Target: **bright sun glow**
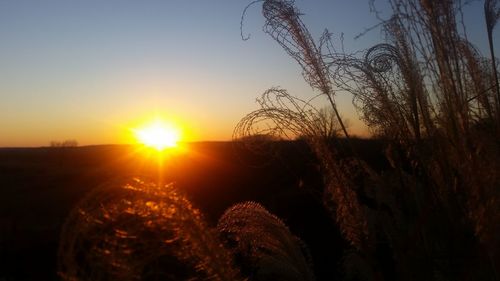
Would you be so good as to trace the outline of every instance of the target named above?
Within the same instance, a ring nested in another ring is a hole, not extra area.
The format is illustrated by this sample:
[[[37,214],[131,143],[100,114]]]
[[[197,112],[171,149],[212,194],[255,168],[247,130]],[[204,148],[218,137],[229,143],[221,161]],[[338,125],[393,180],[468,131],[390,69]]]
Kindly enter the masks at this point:
[[[178,129],[159,120],[155,121],[155,122],[148,124],[143,127],[135,129],[134,130],[135,135],[139,142],[147,146],[154,148],[160,152],[166,148],[171,148],[176,147],[178,142],[180,139],[180,134]]]

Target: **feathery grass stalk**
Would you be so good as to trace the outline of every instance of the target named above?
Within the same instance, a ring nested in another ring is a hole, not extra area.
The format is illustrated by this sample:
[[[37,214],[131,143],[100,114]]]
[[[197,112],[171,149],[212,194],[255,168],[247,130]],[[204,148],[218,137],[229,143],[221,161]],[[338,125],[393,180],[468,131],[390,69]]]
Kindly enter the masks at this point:
[[[231,207],[220,218],[217,227],[222,238],[226,245],[233,250],[234,256],[238,258],[237,262],[241,264],[243,273],[250,275],[252,280],[281,280],[310,281],[315,280],[308,251],[303,242],[292,234],[286,225],[277,217],[269,212],[259,204],[254,202],[244,202]]]
[[[428,0],[388,0],[394,14],[389,20],[382,22],[387,41],[366,50],[363,56],[335,52],[328,33],[320,40],[320,46],[327,46],[325,50],[317,47],[302,22],[293,1],[267,0],[263,6],[266,23],[264,31],[270,34],[302,67],[304,79],[313,87],[328,97],[341,129],[345,132],[333,100],[334,92],[338,89],[351,93],[362,116],[373,131],[387,141],[387,157],[394,170],[376,174],[358,158],[351,162],[337,158],[336,150],[316,128],[316,113],[306,101],[304,106],[284,106],[281,102],[261,103],[261,109],[251,113],[238,124],[234,137],[249,136],[252,132],[267,133],[284,136],[291,132],[305,135],[321,166],[325,184],[325,205],[329,206],[344,235],[356,248],[378,278],[384,275],[375,255],[382,244],[387,244],[394,259],[394,265],[398,277],[405,280],[454,279],[487,279],[495,276],[495,261],[500,258],[498,233],[500,222],[498,207],[500,203],[500,180],[498,158],[499,99],[494,54],[492,54],[493,68],[485,67],[485,60],[457,29],[463,4],[461,0],[432,1]],[[491,32],[499,14],[492,7],[492,1],[487,1],[490,13],[487,23],[491,48]],[[423,263],[427,264],[422,271],[413,266]],[[474,261],[463,259],[478,254],[478,259]],[[260,124],[268,124],[263,130]]]
[[[265,91],[259,99],[257,100],[261,108],[253,112],[242,118],[235,128],[233,135],[233,139],[243,139],[257,135],[270,135],[274,139],[290,139],[298,137],[304,137],[308,138],[321,136],[323,138],[335,137],[339,135],[340,131],[339,126],[331,116],[326,109],[318,109],[311,105],[310,101],[305,101],[290,95],[286,90],[278,88],[272,88]]]
[[[62,230],[58,256],[60,278],[64,280],[142,280],[146,279],[185,280],[192,278],[199,280],[240,280],[238,270],[233,268],[230,255],[218,242],[216,234],[205,225],[198,210],[194,209],[187,199],[180,194],[173,185],[159,186],[153,182],[145,181],[136,178],[131,181],[118,181],[108,183],[94,190],[83,199],[69,216]]]
[[[314,88],[318,89],[322,94],[326,96],[334,112],[338,122],[341,127],[345,137],[349,139],[349,134],[337,108],[336,104],[333,97],[334,95],[328,76],[328,71],[326,66],[321,57],[321,53],[311,37],[309,32],[299,17],[300,13],[294,6],[294,1],[286,0],[265,0],[263,6],[263,14],[266,19],[266,23],[264,27],[265,32],[275,39],[293,59],[295,59],[303,69],[303,75],[306,81]]]
[[[500,17],[500,11],[498,7],[498,0],[485,0],[484,6],[484,10],[487,32],[489,49],[490,53],[491,63],[491,68],[492,68],[495,87],[496,93],[497,118],[500,119],[500,87],[498,79],[498,72],[496,66],[496,59],[494,51],[493,38],[493,30]]]

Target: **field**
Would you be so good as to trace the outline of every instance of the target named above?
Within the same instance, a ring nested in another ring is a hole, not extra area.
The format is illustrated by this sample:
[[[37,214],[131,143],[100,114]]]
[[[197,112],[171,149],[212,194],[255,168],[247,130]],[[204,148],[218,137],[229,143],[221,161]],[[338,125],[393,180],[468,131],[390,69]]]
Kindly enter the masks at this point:
[[[148,159],[144,153],[139,153],[134,146],[91,146],[74,148],[0,148],[0,195],[2,199],[0,207],[0,280],[57,280],[56,269],[56,254],[61,227],[69,212],[82,196],[94,188],[117,177],[144,175],[154,176],[157,171],[157,163],[154,157]],[[199,208],[210,225],[214,225],[225,209],[236,203],[250,200],[258,202],[282,219],[290,228],[293,233],[305,241],[311,251],[318,280],[328,280],[339,275],[337,264],[347,246],[327,212],[323,207],[321,195],[322,181],[313,158],[302,142],[284,142],[275,145],[273,150],[279,151],[271,158],[239,149],[231,142],[188,143],[186,153],[173,156],[165,160],[165,182],[172,182],[187,195],[195,207]],[[370,143],[372,152],[366,150],[366,154],[375,164],[380,150],[376,143]],[[368,147],[360,141],[360,147]]]
[[[267,88],[256,100],[258,108],[241,114],[240,122],[229,128],[233,142],[176,143],[183,139],[178,124],[157,120],[128,129],[144,147],[111,145],[77,147],[77,140],[52,141],[49,148],[0,148],[0,280],[249,280],[256,281],[279,280],[303,281],[322,280],[498,280],[500,269],[500,88],[494,29],[500,19],[500,0],[485,0],[481,8],[476,1],[388,0],[381,11],[372,0],[369,5],[378,22],[354,37],[360,38],[379,31],[380,37],[361,50],[349,50],[343,35],[324,31],[321,36],[308,30],[304,15],[293,0],[250,1],[240,15],[240,36],[245,41],[251,37],[246,28],[254,6],[260,6],[264,22],[262,28],[300,68],[302,76],[311,89],[310,95],[295,96],[295,86]],[[40,121],[53,127],[31,129],[16,124],[6,126],[33,132],[33,139],[47,138],[34,132],[52,131],[66,123],[66,129],[56,130],[67,135],[80,127],[76,122]],[[8,111],[29,113],[17,97],[37,89],[36,83],[6,102]],[[202,88],[217,109],[241,107]],[[203,96],[197,94],[193,100],[185,102],[190,113],[210,104],[197,105]],[[116,102],[104,101],[112,91],[89,98],[99,106]],[[6,94],[17,88],[20,75],[6,80]],[[470,25],[467,13],[477,20],[480,9],[485,27]],[[106,116],[81,109],[81,121],[93,115],[104,122]],[[54,108],[67,108],[65,103],[49,103],[55,107],[36,116],[53,116]],[[41,95],[45,100],[29,102],[39,108],[58,97]],[[65,85],[69,80],[52,82],[39,76],[44,85]],[[90,92],[46,88],[46,93]],[[360,119],[364,128],[351,127],[350,118]],[[469,41],[478,31],[485,33],[481,42]],[[212,82],[235,92],[231,82]],[[215,128],[218,123],[207,120],[202,127]],[[350,99],[354,108],[344,108],[343,101]],[[9,104],[21,104],[23,109],[9,108]],[[101,69],[101,65],[90,65],[84,69]],[[14,65],[6,69],[31,69]],[[133,97],[143,99],[142,89]],[[357,132],[371,139],[357,139]],[[219,41],[216,49],[230,44]],[[253,91],[242,84],[241,92]],[[115,139],[90,143],[119,142]],[[238,73],[239,80],[250,76]],[[264,62],[266,52],[258,52]],[[286,71],[274,70],[268,76]],[[128,110],[116,104],[125,115]],[[2,120],[17,120],[17,115]],[[208,74],[215,69],[209,63]],[[22,45],[10,49],[24,50]],[[194,76],[185,81],[198,81]],[[163,73],[159,77],[173,78]]]

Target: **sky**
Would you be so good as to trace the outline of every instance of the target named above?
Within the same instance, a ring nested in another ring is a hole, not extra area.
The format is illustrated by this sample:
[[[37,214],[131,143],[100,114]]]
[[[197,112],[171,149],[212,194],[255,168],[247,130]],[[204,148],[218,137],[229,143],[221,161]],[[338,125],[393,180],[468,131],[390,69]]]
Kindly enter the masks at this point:
[[[130,128],[158,115],[173,123],[180,124],[185,135],[185,141],[230,140],[236,123],[248,113],[259,108],[256,99],[269,87],[280,87],[286,89],[293,95],[307,99],[317,94],[302,78],[300,67],[262,29],[264,22],[258,3],[250,7],[244,21],[243,33],[251,38],[244,42],[240,35],[240,21],[243,9],[251,1],[235,0],[73,0],[0,0],[0,147],[48,146],[51,141],[76,140],[81,145],[129,143]],[[358,51],[380,42],[380,32],[373,31],[356,40],[354,36],[379,22],[369,10],[368,0],[297,0],[296,5],[304,15],[302,19],[316,40],[327,27],[336,39],[344,33],[346,51]],[[467,9],[466,22],[471,42],[486,42],[482,12],[482,1],[475,1]],[[366,130],[352,106],[352,96],[337,95],[339,111],[347,119],[353,134],[366,135]],[[377,4],[385,16],[384,2],[379,0]],[[478,47],[487,55],[484,43]]]

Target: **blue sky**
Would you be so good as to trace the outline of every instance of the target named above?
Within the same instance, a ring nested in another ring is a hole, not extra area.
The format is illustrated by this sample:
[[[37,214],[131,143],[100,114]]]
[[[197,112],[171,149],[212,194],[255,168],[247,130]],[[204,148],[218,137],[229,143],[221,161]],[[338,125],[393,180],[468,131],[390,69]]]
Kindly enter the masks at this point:
[[[235,125],[245,114],[257,108],[255,99],[268,88],[278,86],[288,89],[292,94],[305,98],[313,96],[312,90],[302,79],[299,66],[269,37],[261,31],[264,21],[258,4],[250,8],[244,22],[244,34],[251,34],[250,40],[242,41],[240,35],[240,19],[242,11],[249,1],[225,0],[168,0],[131,1],[127,0],[87,0],[83,1],[49,0],[45,1],[33,0],[0,1],[0,146],[45,146],[52,140],[76,139],[82,145],[124,142],[129,126],[157,113],[182,124],[189,133],[189,140],[229,140]],[[354,36],[377,23],[375,16],[369,12],[368,0],[302,0],[295,3],[304,14],[303,20],[316,39],[326,27],[336,36],[344,33],[346,51],[357,51],[379,42],[380,34],[375,30],[355,41]],[[472,42],[485,41],[482,1],[477,1],[468,8],[467,24]],[[353,131],[361,134],[365,131],[352,108],[350,96],[338,96],[339,107],[344,116],[349,119]],[[376,1],[383,11],[384,1]],[[486,53],[485,44],[479,46]]]

